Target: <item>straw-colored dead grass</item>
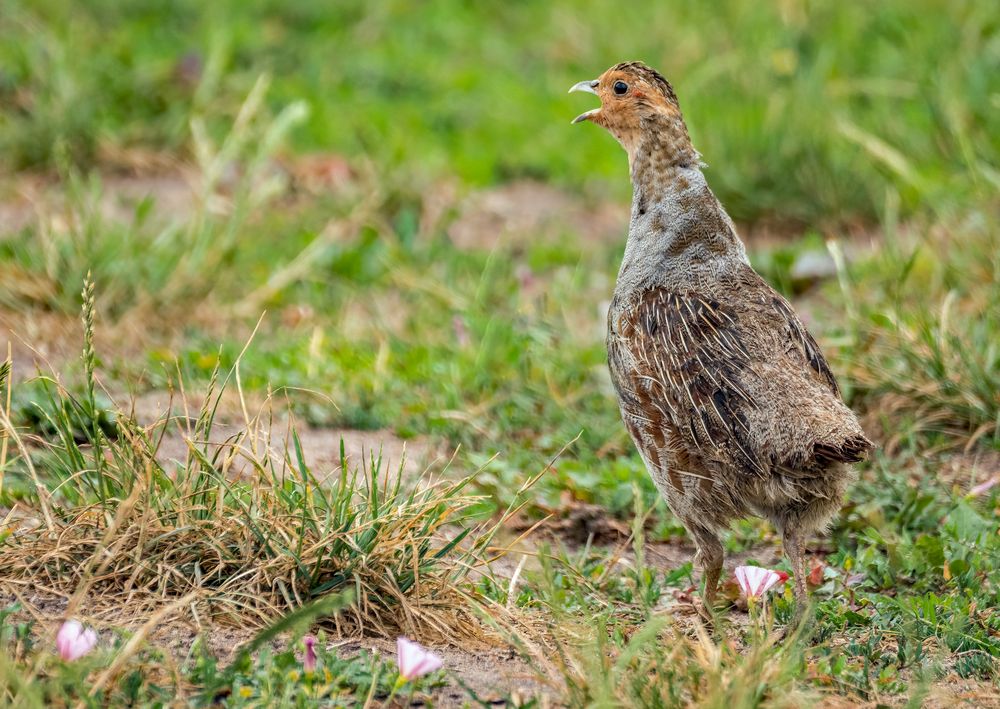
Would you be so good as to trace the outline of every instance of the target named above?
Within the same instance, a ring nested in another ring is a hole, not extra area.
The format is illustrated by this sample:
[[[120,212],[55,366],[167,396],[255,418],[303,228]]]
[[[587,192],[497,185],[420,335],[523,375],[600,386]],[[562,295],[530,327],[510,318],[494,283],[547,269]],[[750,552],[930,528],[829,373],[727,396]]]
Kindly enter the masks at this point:
[[[332,620],[340,631],[389,634],[399,631],[450,638],[482,635],[469,607],[470,600],[455,583],[476,560],[460,561],[465,554],[448,555],[450,545],[442,528],[458,519],[471,498],[454,495],[454,482],[427,490],[376,519],[367,516],[364,501],[349,509],[341,525],[318,529],[282,509],[282,502],[263,488],[250,489],[245,509],[224,509],[220,516],[180,519],[162,513],[149,499],[158,494],[155,486],[137,486],[135,495],[124,501],[109,525],[107,509],[101,502],[53,516],[53,524],[18,528],[7,541],[0,588],[21,597],[30,588],[83,599],[77,590],[84,587],[90,614],[105,606],[119,608],[123,623],[149,614],[153,608],[193,592],[192,611],[201,618],[259,625],[328,591],[355,588],[357,603]]]
[[[469,479],[429,482],[411,490],[403,489],[400,471],[389,471],[378,456],[351,470],[342,449],[339,469],[319,472],[310,469],[291,423],[278,436],[271,398],[254,416],[247,412],[236,367],[218,387],[216,375],[197,416],[164,417],[143,427],[123,408],[101,412],[95,402],[94,355],[87,335],[84,358],[88,383],[82,396],[76,397],[52,379],[41,380],[36,410],[49,435],[28,434],[13,425],[9,403],[0,410],[0,427],[5,434],[6,475],[32,490],[26,506],[17,505],[7,516],[0,589],[23,599],[27,590],[36,589],[69,597],[68,617],[85,598],[90,613],[115,606],[126,624],[186,596],[194,618],[260,626],[325,594],[351,589],[356,603],[329,620],[339,633],[394,634],[401,632],[450,642],[488,635],[474,610],[477,602],[464,581],[471,570],[482,567],[497,524],[470,518],[481,499],[463,492]],[[241,429],[221,442],[213,437],[214,412],[229,381],[233,379],[245,414]],[[182,436],[189,450],[185,462],[168,470],[156,454],[159,443],[168,432]],[[85,293],[85,330],[92,333],[92,292]]]

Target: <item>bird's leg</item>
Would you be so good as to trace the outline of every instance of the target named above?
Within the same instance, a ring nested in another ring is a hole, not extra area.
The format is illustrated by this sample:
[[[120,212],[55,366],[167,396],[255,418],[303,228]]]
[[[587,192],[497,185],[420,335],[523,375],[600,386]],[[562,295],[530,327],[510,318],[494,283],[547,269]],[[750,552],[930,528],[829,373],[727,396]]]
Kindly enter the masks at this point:
[[[801,530],[788,525],[783,531],[783,544],[785,552],[792,566],[794,585],[794,594],[796,602],[796,615],[800,617],[806,608],[808,601],[806,585],[805,560],[805,535]]]
[[[706,610],[710,616],[713,610],[724,559],[724,549],[719,539],[714,532],[703,528],[693,528],[692,532],[698,549],[694,560],[702,567],[703,601]]]

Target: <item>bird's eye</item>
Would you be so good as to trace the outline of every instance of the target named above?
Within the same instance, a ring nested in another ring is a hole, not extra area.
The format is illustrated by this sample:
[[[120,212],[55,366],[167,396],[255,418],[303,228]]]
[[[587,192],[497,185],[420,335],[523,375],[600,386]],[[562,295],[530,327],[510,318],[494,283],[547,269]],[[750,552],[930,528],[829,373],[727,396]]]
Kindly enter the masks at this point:
[[[624,95],[628,90],[628,86],[625,82],[621,81],[617,81],[613,86],[613,90],[616,95]]]

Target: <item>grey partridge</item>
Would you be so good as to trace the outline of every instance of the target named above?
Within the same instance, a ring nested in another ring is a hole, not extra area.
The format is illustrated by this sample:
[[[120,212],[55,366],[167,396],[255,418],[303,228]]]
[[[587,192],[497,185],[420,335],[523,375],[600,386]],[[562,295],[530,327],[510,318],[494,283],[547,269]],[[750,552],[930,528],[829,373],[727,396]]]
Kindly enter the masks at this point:
[[[607,344],[610,372],[618,397],[622,418],[657,488],[694,540],[703,574],[705,607],[712,608],[725,556],[719,535],[732,520],[754,515],[768,519],[779,531],[793,571],[795,596],[800,612],[806,601],[804,543],[835,516],[854,474],[851,465],[864,459],[872,447],[853,412],[843,403],[838,385],[821,351],[786,299],[771,288],[751,267],[733,223],[706,182],[698,152],[693,147],[672,86],[662,75],[638,61],[613,65],[596,80],[580,82],[570,90],[596,93],[602,105],[577,117],[573,123],[590,122],[609,130],[628,154],[633,193],[629,232],[608,317]]]

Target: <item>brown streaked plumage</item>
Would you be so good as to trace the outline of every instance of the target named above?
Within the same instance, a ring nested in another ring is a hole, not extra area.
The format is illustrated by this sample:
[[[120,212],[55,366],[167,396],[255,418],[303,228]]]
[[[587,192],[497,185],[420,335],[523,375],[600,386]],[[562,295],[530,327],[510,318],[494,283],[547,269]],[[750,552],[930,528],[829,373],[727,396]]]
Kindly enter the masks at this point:
[[[769,519],[779,530],[794,571],[796,596],[800,609],[805,600],[804,544],[809,535],[823,528],[839,508],[844,491],[854,476],[850,465],[864,459],[872,447],[851,410],[843,403],[837,383],[817,344],[788,303],[751,268],[732,222],[706,183],[672,87],[659,73],[637,61],[612,66],[599,79],[572,87],[599,95],[602,106],[576,118],[605,127],[627,151],[634,192],[628,239],[608,317],[608,361],[624,421],[659,490],[695,540],[704,572],[706,605],[712,605],[722,567],[723,549],[718,535],[732,520],[754,514]]]

